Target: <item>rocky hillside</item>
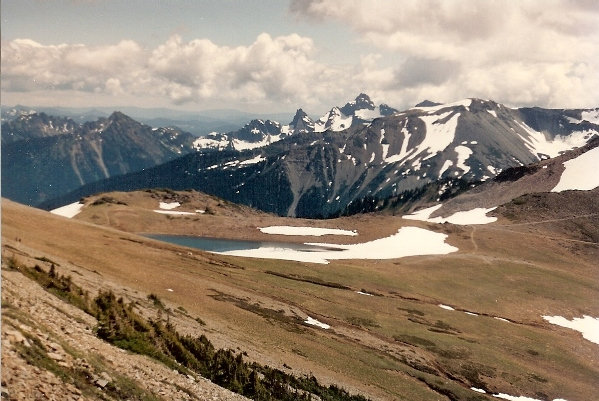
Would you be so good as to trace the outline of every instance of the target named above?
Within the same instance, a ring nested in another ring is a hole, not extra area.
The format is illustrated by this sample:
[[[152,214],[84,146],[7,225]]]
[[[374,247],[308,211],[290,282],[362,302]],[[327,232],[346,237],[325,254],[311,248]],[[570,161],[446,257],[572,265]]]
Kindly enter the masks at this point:
[[[80,124],[68,118],[54,117],[42,113],[24,114],[2,125],[2,192],[4,196],[24,204],[33,205],[73,190],[85,184],[117,175],[137,171],[163,163],[192,151],[193,135],[174,128],[154,128],[140,123],[119,112],[114,112],[110,117],[91,122]]]
[[[513,109],[494,102],[477,99],[467,99],[453,104],[435,105],[431,102],[415,108],[374,119],[370,122],[353,123],[346,129],[295,133],[282,139],[272,135],[264,137],[256,126],[245,133],[255,132],[258,139],[271,144],[240,152],[230,147],[219,152],[203,151],[180,158],[173,162],[134,174],[96,183],[45,205],[52,208],[72,202],[80,197],[99,192],[157,187],[180,189],[192,188],[236,202],[281,215],[305,217],[324,217],[364,209],[362,205],[393,197],[415,199],[425,192],[428,200],[444,199],[472,185],[488,180],[508,168],[526,165],[556,156],[567,150],[582,146],[599,133],[599,110],[581,110]]]
[[[248,400],[215,384],[196,374],[184,375],[150,358],[129,353],[98,338],[93,330],[98,324],[96,319],[45,290],[38,284],[17,271],[8,269],[3,263],[2,279],[2,399],[19,401],[51,399],[60,400],[190,400]],[[150,301],[141,299],[148,311],[152,310]],[[37,261],[37,265],[45,263]]]

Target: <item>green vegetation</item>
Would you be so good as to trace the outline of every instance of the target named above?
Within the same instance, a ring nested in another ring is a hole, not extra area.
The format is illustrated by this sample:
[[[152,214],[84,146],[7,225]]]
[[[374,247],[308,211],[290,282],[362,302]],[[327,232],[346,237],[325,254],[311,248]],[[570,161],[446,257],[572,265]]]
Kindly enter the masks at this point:
[[[164,310],[165,308],[164,304],[162,302],[156,294],[151,293],[151,294],[148,295],[147,298],[152,301],[154,306],[160,309]]]
[[[164,305],[154,293],[147,296],[158,309],[158,317],[154,319],[146,319],[134,310],[134,303],[127,303],[122,297],[118,297],[111,291],[102,291],[92,300],[88,297],[88,293],[71,281],[71,277],[57,274],[53,264],[48,272],[36,265],[32,268],[19,266],[14,258],[9,264],[37,282],[50,292],[96,317],[98,321],[96,332],[99,337],[108,342],[128,351],[149,356],[182,373],[196,372],[217,384],[235,392],[256,400],[310,400],[314,394],[324,400],[367,400],[362,395],[351,395],[346,391],[334,385],[326,387],[320,384],[314,376],[296,377],[274,368],[244,361],[242,352],[236,353],[229,349],[216,349],[204,335],[197,337],[179,334],[174,325],[161,319]],[[35,350],[38,365],[46,365],[53,362],[42,351]],[[256,307],[260,313],[264,313],[263,308]]]

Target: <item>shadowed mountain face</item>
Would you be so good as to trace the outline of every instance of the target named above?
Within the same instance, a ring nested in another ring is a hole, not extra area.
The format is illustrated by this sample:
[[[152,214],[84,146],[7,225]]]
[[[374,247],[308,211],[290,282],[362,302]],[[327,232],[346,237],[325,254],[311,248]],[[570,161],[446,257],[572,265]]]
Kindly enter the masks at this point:
[[[357,123],[353,117],[349,128],[340,131],[329,129],[322,132],[305,130],[289,133],[282,137],[271,134],[268,141],[259,135],[257,126],[248,125],[246,131],[257,135],[262,143],[241,153],[232,146],[218,152],[206,149],[144,171],[92,184],[43,206],[56,207],[95,192],[160,187],[179,189],[191,188],[219,196],[228,200],[282,215],[308,217],[325,217],[347,212],[364,211],[362,205],[393,197],[399,202],[409,199],[413,202],[423,197],[432,201],[445,198],[475,183],[488,180],[507,168],[525,165],[559,155],[566,150],[584,145],[599,132],[599,110],[512,109],[491,101],[468,99],[454,104],[423,106]],[[303,115],[295,120],[305,121]]]
[[[42,113],[23,115],[2,125],[2,192],[4,196],[25,204],[36,205],[45,200],[62,195],[85,184],[118,175],[140,170],[157,165],[192,151],[193,135],[169,127],[154,129],[138,122],[116,111],[109,118],[102,118],[94,122],[79,124],[68,118],[52,117]]]

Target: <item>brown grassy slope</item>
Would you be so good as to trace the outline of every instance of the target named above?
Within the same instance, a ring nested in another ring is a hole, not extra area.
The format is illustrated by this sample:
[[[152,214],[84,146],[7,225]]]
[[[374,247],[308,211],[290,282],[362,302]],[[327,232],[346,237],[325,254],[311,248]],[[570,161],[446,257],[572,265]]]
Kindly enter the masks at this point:
[[[483,396],[469,390],[470,386],[484,387],[491,391],[540,398],[577,400],[592,399],[599,376],[598,348],[573,331],[547,324],[540,315],[599,316],[596,244],[572,241],[565,231],[544,239],[544,225],[530,225],[534,235],[506,231],[509,227],[463,227],[426,225],[448,232],[450,243],[459,247],[461,252],[440,257],[416,257],[387,261],[343,261],[324,266],[289,262],[222,257],[160,243],[120,231],[74,221],[3,201],[3,243],[6,251],[47,257],[76,272],[74,278],[93,290],[108,285],[133,298],[143,298],[152,291],[174,308],[181,305],[191,317],[201,316],[207,326],[200,326],[191,319],[178,318],[177,326],[192,333],[205,332],[216,345],[245,349],[251,358],[283,368],[283,362],[295,372],[313,372],[319,379],[361,391],[379,399],[444,400],[441,392],[461,401]],[[360,231],[359,240],[396,231],[402,224],[415,224],[398,218],[362,215],[356,218],[312,223]],[[223,234],[233,232],[256,233],[261,219],[271,225],[281,220],[272,217],[250,216],[251,224],[235,226],[239,219],[221,220]],[[331,325],[328,331],[305,326],[300,322],[309,315]],[[185,219],[159,216],[164,226],[194,225]],[[362,289],[380,296],[370,297],[355,293]],[[441,310],[439,303],[453,306],[457,311]],[[125,213],[124,205],[105,206]],[[342,289],[318,283],[338,283]],[[140,216],[153,212],[132,210]],[[357,241],[353,237],[341,238],[346,242]],[[475,312],[478,316],[467,315],[461,311]],[[202,225],[215,224],[206,219]],[[493,317],[509,319],[506,323]]]
[[[239,205],[195,191],[146,190],[148,191],[115,192],[90,196],[84,200],[85,206],[75,219],[115,228],[132,233],[154,233],[191,235],[248,240],[278,240],[286,242],[305,242],[307,237],[262,234],[257,228],[275,225],[286,225],[316,227],[336,228],[349,230],[358,229],[360,233],[359,241],[370,240],[396,232],[400,225],[390,222],[373,227],[371,217],[357,216],[350,218],[331,220],[314,220],[287,218],[261,212],[246,206]],[[181,215],[177,216],[160,214],[153,210],[159,210],[160,202],[170,203],[176,201],[182,204],[173,211],[191,212],[195,215]],[[325,236],[325,242],[349,243],[358,241],[357,237],[339,236]],[[196,213],[196,210],[207,210],[207,213]]]

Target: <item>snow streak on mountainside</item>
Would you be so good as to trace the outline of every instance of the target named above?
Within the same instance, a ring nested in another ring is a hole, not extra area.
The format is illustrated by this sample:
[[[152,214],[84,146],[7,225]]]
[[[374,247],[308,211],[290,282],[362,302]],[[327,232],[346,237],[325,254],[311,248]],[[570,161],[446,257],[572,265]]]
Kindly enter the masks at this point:
[[[158,165],[193,151],[192,145],[193,136],[176,128],[154,128],[140,123],[119,112],[114,112],[110,117],[80,124],[69,118],[49,116],[43,113],[24,113],[14,119],[2,124],[2,195],[28,205],[36,205],[45,200],[60,196],[85,184],[118,175]]]
[[[318,131],[315,124],[300,110],[293,123],[284,127],[272,121],[255,120],[233,134],[203,138],[204,142],[213,139],[216,150],[204,149],[169,164],[109,183],[95,184],[94,191],[118,189],[122,190],[149,187],[192,188],[280,215],[315,217],[363,211],[384,199],[399,203],[419,200],[440,201],[474,183],[488,180],[510,167],[527,165],[582,145],[598,134],[597,110],[551,110],[536,108],[513,109],[491,101],[468,99],[444,105],[428,102],[408,110],[357,123],[356,110],[375,110],[374,106],[363,96],[328,114],[343,117],[335,122],[347,121],[348,114],[352,114],[352,122],[348,129]],[[86,188],[62,202],[73,201],[91,189]]]

